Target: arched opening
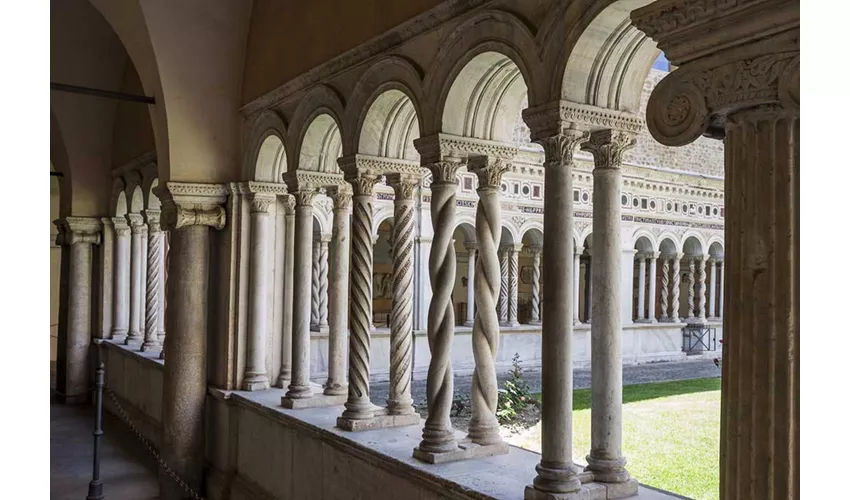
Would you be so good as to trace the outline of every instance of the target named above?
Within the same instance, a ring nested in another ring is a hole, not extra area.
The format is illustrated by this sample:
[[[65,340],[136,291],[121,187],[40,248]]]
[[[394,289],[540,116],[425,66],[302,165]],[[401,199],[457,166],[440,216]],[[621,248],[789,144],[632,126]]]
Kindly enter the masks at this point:
[[[518,321],[522,324],[539,324],[541,316],[540,311],[543,293],[542,280],[542,256],[543,234],[541,229],[531,228],[524,233],[521,240],[523,251],[519,254],[518,293]]]
[[[261,182],[282,183],[282,174],[287,171],[287,167],[286,152],[282,141],[277,135],[271,134],[262,143],[258,152],[254,170],[253,180]]]
[[[691,236],[685,240],[683,247],[682,270],[682,275],[680,295],[681,299],[680,306],[680,316],[684,318],[686,322],[691,323],[696,322],[700,317],[700,266],[701,262],[704,264],[705,253],[702,244],[698,238]]]
[[[415,161],[419,161],[419,154],[412,142],[419,137],[419,124],[415,106],[409,97],[403,91],[392,89],[380,94],[371,105],[365,117],[360,133],[358,147],[358,153],[372,156]]]
[[[373,260],[374,264],[373,273],[373,323],[376,328],[389,328],[392,305],[393,235],[394,219],[390,217],[380,222],[378,226],[374,241]]]
[[[675,281],[673,274],[678,251],[675,243],[671,238],[666,238],[661,241],[659,247],[661,271],[659,285],[660,297],[657,312],[661,322],[669,322],[678,321],[678,290],[674,293],[673,288]]]
[[[308,127],[303,138],[300,151],[298,168],[302,170],[319,172],[340,173],[337,160],[342,154],[342,148],[341,137],[338,124],[331,115],[324,113],[314,118]]]
[[[458,326],[472,327],[474,322],[475,307],[474,294],[474,284],[475,268],[478,256],[478,249],[474,226],[472,222],[465,221],[459,223],[455,229],[454,236],[455,253],[457,261],[456,279],[452,295],[453,304],[455,309],[455,321]]]
[[[723,295],[724,291],[723,278],[725,269],[724,252],[724,247],[720,242],[714,241],[709,248],[709,268],[707,285],[708,289],[708,310],[707,315],[710,320],[719,320],[723,315]]]
[[[593,244],[592,233],[586,236],[584,241],[581,245],[583,249],[579,259],[579,299],[578,303],[579,311],[579,322],[589,324],[591,320],[591,308],[592,286],[591,273]]]
[[[641,236],[636,241],[634,247],[635,251],[633,280],[632,287],[632,319],[636,322],[647,322],[651,319],[654,319],[654,314],[650,316],[650,311],[654,310],[654,295],[655,285],[650,282],[655,279],[654,273],[652,272],[655,251],[649,239],[645,236]]]

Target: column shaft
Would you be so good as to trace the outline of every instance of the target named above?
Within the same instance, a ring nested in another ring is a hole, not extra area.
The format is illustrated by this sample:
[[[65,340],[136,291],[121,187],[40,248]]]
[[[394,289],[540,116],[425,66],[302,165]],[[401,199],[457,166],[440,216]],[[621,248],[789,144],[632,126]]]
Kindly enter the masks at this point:
[[[328,257],[329,251],[329,243],[331,239],[332,235],[323,235],[318,243],[319,249],[318,264],[319,262],[318,273],[319,286],[318,291],[318,325],[319,331],[328,331],[329,324],[328,321],[328,293],[329,287],[328,283],[329,261]]]
[[[350,239],[350,229],[349,214],[351,206],[351,194],[349,190],[336,188],[330,192],[334,204],[333,215],[333,230],[331,243],[329,268],[330,278],[329,301],[329,350],[328,379],[323,392],[328,395],[347,395],[346,368],[346,348],[348,328],[348,320]]]
[[[711,258],[710,265],[710,286],[708,289],[708,317],[713,319],[717,316],[716,307],[717,274],[716,269],[716,260]]]
[[[592,290],[592,257],[589,255],[585,262],[585,301],[584,305],[585,323],[589,324],[592,320]]]
[[[668,310],[669,278],[669,267],[670,259],[667,257],[663,257],[662,266],[662,270],[661,285],[662,285],[660,302],[661,310],[661,321],[667,321],[669,318]]]
[[[622,422],[621,291],[621,211],[620,198],[621,178],[620,165],[623,152],[635,144],[634,137],[625,133],[606,130],[592,133],[589,141],[581,147],[594,155],[593,224],[593,299],[591,343],[592,401],[591,426],[591,450],[588,456],[588,469],[594,473],[594,479],[603,482],[625,482],[631,477],[625,468],[626,461],[622,454]]]
[[[657,271],[657,262],[658,254],[650,254],[649,259],[649,287],[647,304],[648,302],[648,321],[653,323],[656,322],[656,293]]]
[[[319,331],[320,315],[320,301],[321,303],[320,292],[321,283],[320,274],[320,265],[321,254],[320,241],[321,235],[316,235],[313,239],[311,245],[312,258],[311,265],[311,286],[310,319],[310,329],[313,331]]]
[[[704,256],[698,260],[697,274],[699,282],[698,293],[699,320],[704,323],[706,320],[706,273],[705,266],[706,262]]]
[[[146,210],[145,216],[148,223],[147,265],[146,270],[145,333],[144,342],[141,347],[141,351],[161,350],[159,335],[160,317],[163,313],[163,308],[160,300],[161,294],[163,265],[162,260],[163,255],[162,246],[163,234],[160,227],[160,212],[155,210]]]
[[[242,388],[247,391],[264,390],[269,387],[269,379],[266,367],[266,345],[269,313],[268,308],[268,281],[271,273],[269,269],[270,229],[271,218],[270,213],[271,204],[275,202],[274,194],[249,193],[246,198],[250,204],[251,233],[249,277],[250,281],[249,306],[249,325],[246,346],[246,365]]]
[[[696,307],[695,302],[696,266],[695,257],[691,256],[688,260],[689,271],[688,272],[688,294],[687,301],[688,307],[687,316],[689,322],[694,319]]]
[[[681,278],[681,272],[680,265],[682,254],[680,253],[673,257],[672,283],[671,320],[674,322],[678,322],[681,320],[680,315],[680,300]]]
[[[281,343],[281,366],[277,386],[281,388],[287,388],[292,378],[292,350],[293,328],[293,309],[295,290],[294,278],[295,244],[295,201],[294,197],[287,195],[284,204],[286,212],[285,221],[285,249],[283,275],[284,290],[283,299],[283,318],[282,323],[283,335]]]
[[[725,261],[723,261],[721,265],[721,270],[719,274],[720,278],[719,304],[717,316],[719,318],[725,317],[724,308],[724,298],[725,294],[724,289],[726,269]]]
[[[539,303],[540,299],[540,271],[541,247],[532,247],[532,282],[531,311],[530,324],[540,324],[540,307]],[[574,306],[574,312],[576,309]]]
[[[573,279],[574,283],[573,294],[573,325],[578,324],[580,321],[579,315],[580,275],[581,272],[580,257],[582,251],[575,248],[573,264]]]
[[[645,301],[646,279],[646,258],[643,254],[639,254],[638,257],[639,264],[638,287],[638,303],[636,320],[641,321],[646,319]]]
[[[509,292],[508,299],[509,303],[508,310],[508,324],[511,326],[519,326],[517,314],[518,314],[518,293],[519,271],[518,258],[521,245],[516,246],[509,248],[508,252],[509,258],[509,278],[508,282],[509,288]]]
[[[100,305],[99,310],[100,317],[99,325],[100,327],[95,335],[101,339],[110,339],[113,326],[113,301],[115,253],[115,234],[114,225],[111,218],[107,217],[100,218],[103,227],[102,234],[102,242],[100,252],[100,282],[99,299]]]
[[[112,219],[115,230],[115,253],[113,299],[113,326],[111,332],[111,338],[117,342],[123,342],[127,337],[129,330],[129,311],[131,234],[126,219],[116,217]]]
[[[142,261],[146,256],[143,252],[143,241],[146,237],[146,228],[141,214],[128,214],[127,218],[131,228],[130,293],[130,329],[125,344],[141,344],[143,340],[142,321],[143,310],[142,305],[143,282]]]
[[[477,243],[468,243],[466,247],[468,251],[467,274],[467,305],[465,326],[473,326],[475,315],[474,284],[477,248]]]
[[[510,293],[509,286],[509,254],[506,246],[500,249],[498,254],[500,262],[500,289],[498,307],[500,324],[504,325],[508,325],[509,293]]]

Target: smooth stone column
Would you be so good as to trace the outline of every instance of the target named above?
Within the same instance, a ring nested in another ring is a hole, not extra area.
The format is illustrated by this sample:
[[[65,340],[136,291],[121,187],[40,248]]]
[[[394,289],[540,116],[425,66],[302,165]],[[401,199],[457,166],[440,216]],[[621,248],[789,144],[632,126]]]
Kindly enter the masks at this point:
[[[344,421],[368,420],[374,417],[374,406],[370,400],[370,353],[373,310],[372,290],[373,284],[373,246],[371,234],[373,222],[374,187],[380,179],[380,175],[360,173],[355,166],[354,170],[346,171],[346,181],[352,185],[353,193],[351,281],[349,352],[349,377],[348,394],[343,413],[338,419],[338,425],[345,426]]]
[[[645,308],[646,272],[646,263],[647,257],[643,254],[638,254],[639,271],[638,280],[638,308],[636,318],[637,321],[643,321],[646,319]]]
[[[390,352],[390,386],[386,409],[390,415],[409,415],[415,412],[412,405],[411,386],[413,343],[413,271],[414,191],[421,178],[419,174],[387,174],[387,182],[394,190],[394,216],[392,261],[393,292],[391,313]]]
[[[472,335],[472,346],[475,365],[472,380],[471,392],[472,416],[469,426],[469,439],[474,443],[485,446],[502,444],[496,412],[498,401],[498,386],[495,363],[499,345],[500,326],[494,310],[500,287],[501,273],[497,249],[502,230],[500,192],[502,174],[509,169],[509,164],[498,159],[490,159],[485,156],[469,157],[468,171],[477,174],[479,200],[476,211],[476,239],[481,247],[474,286],[476,303],[480,306],[476,314]],[[514,249],[510,249],[508,259],[515,259]]]
[[[329,267],[330,281],[328,313],[329,332],[328,379],[324,389],[325,395],[346,395],[348,391],[346,374],[346,349],[348,330],[349,296],[350,224],[350,215],[352,196],[351,188],[345,187],[332,187],[328,193],[333,202],[333,225]]]
[[[269,379],[266,367],[266,345],[268,318],[268,281],[271,276],[269,252],[271,248],[271,218],[270,211],[272,204],[276,202],[276,195],[272,193],[254,191],[246,194],[246,199],[250,205],[251,233],[250,239],[249,274],[250,285],[248,297],[249,325],[246,343],[246,363],[242,389],[248,391],[264,390],[269,388]]]
[[[100,305],[98,309],[100,317],[98,323],[100,327],[97,331],[96,336],[101,339],[110,339],[113,325],[113,302],[115,251],[115,234],[114,225],[111,218],[105,217],[99,219],[102,224],[102,243],[100,247],[100,258],[99,301]]]
[[[293,288],[292,375],[290,384],[281,404],[292,406],[292,400],[307,399],[313,395],[310,385],[310,330],[312,269],[313,223],[313,199],[316,194],[316,188],[300,186],[292,193],[296,200],[295,213],[295,235]]]
[[[592,306],[593,302],[592,291],[593,286],[592,283],[592,257],[588,256],[585,262],[585,302],[584,306],[585,322],[586,324],[590,324],[592,320]]]
[[[662,285],[660,301],[661,313],[661,321],[666,322],[670,320],[668,311],[669,309],[668,299],[669,293],[669,280],[670,258],[667,256],[662,256],[662,270],[661,285]]]
[[[450,159],[426,164],[432,175],[431,211],[434,234],[429,260],[430,281],[433,295],[429,306],[427,330],[431,359],[429,364],[426,388],[428,415],[423,429],[422,440],[414,452],[414,457],[426,460],[428,454],[450,453],[458,449],[450,418],[453,396],[453,372],[451,364],[451,351],[455,328],[454,309],[451,296],[456,277],[456,258],[453,240],[456,214],[456,195],[458,180],[457,172],[461,165],[460,161]],[[479,313],[483,307],[479,304]]]
[[[698,259],[697,274],[699,283],[698,292],[698,302],[699,311],[698,318],[701,323],[706,323],[706,272],[705,267],[706,263],[706,259],[704,256]]]
[[[283,204],[286,212],[285,219],[285,248],[283,274],[284,289],[283,300],[282,340],[281,345],[281,364],[277,387],[287,388],[291,380],[292,368],[293,309],[294,285],[295,224],[295,197],[286,194]]]
[[[285,296],[290,294],[285,288],[285,283],[286,237],[286,217],[285,200],[289,197],[288,194],[278,194],[275,198],[273,223],[274,227],[273,256],[273,277],[271,294],[273,302],[272,309],[272,323],[271,332],[267,339],[268,345],[273,348],[275,343],[278,342],[280,361],[278,367],[278,378],[270,381],[270,385],[277,387],[280,380],[281,367],[284,365],[282,344],[284,336],[283,324]],[[267,356],[267,365],[271,368],[273,353],[269,352]],[[279,186],[285,187],[284,183]]]
[[[717,261],[714,257],[709,259],[710,269],[710,288],[708,288],[708,318],[712,320],[716,319],[716,300],[717,278],[716,267]]]
[[[672,259],[673,264],[672,275],[672,298],[671,305],[672,309],[671,314],[671,321],[677,323],[681,321],[680,314],[680,300],[681,278],[681,271],[680,266],[681,260],[684,254],[682,253],[676,253]]]
[[[130,318],[130,294],[131,230],[125,217],[115,217],[111,219],[115,230],[115,254],[113,300],[113,325],[110,338],[116,342],[124,342],[129,332]]]
[[[518,293],[519,271],[518,258],[522,245],[516,245],[508,248],[509,263],[508,292],[508,325],[512,327],[519,326],[518,317]]]
[[[544,406],[541,417],[541,461],[536,467],[537,474],[532,485],[526,487],[525,499],[535,499],[578,491],[581,486],[573,461],[572,420],[573,412],[573,356],[572,352],[573,330],[572,322],[574,257],[573,224],[573,154],[575,147],[587,137],[586,132],[570,129],[553,136],[531,137],[543,146],[545,155],[544,170],[544,211],[543,252],[544,264],[543,286],[546,292],[546,299],[543,303],[542,336],[542,381]],[[523,115],[528,122],[530,110],[526,110]]]
[[[163,277],[163,234],[160,224],[161,211],[148,209],[144,214],[148,227],[148,240],[146,273],[145,330],[144,342],[141,347],[141,351],[158,351],[162,348],[159,337],[160,316],[164,313],[163,304],[159,301]]]
[[[500,262],[500,290],[498,307],[499,311],[499,321],[502,326],[508,326],[509,294],[509,266],[509,251],[507,246],[504,247],[500,248],[498,254]]]
[[[533,245],[530,247],[532,259],[532,283],[531,306],[531,311],[529,324],[536,325],[540,324],[540,277],[541,279],[540,266],[541,254],[542,246],[537,245]]]
[[[127,214],[127,219],[131,229],[132,237],[131,245],[130,292],[130,331],[125,341],[126,345],[139,345],[143,342],[142,319],[143,312],[142,307],[143,278],[142,271],[142,260],[147,257],[143,253],[143,241],[147,235],[147,228],[141,214]]]
[[[161,453],[163,459],[175,473],[195,491],[202,491],[203,482],[205,433],[204,405],[207,395],[207,347],[209,263],[210,257],[210,228],[223,229],[226,215],[222,206],[226,200],[227,190],[223,185],[167,182],[154,188],[154,192],[162,202],[162,226],[171,231],[171,245],[169,251],[169,275],[167,281],[167,298],[171,306],[166,309],[166,335],[164,348],[169,354],[163,370],[162,423]],[[160,498],[164,500],[177,500],[185,497],[185,492],[170,475],[160,471]]]
[[[625,468],[626,460],[622,455],[622,366],[621,339],[622,335],[620,294],[621,236],[621,216],[620,193],[622,181],[620,168],[623,152],[635,145],[635,138],[631,134],[610,130],[592,132],[589,141],[582,144],[582,149],[594,155],[593,218],[593,302],[591,340],[592,408],[591,417],[591,450],[587,458],[587,470],[592,472],[595,482],[620,483],[629,481],[630,476]]]
[[[93,289],[92,288],[92,245],[101,243],[102,222],[97,218],[67,217],[59,220],[58,228],[61,232],[61,239],[70,249],[68,277],[67,318],[66,338],[64,344],[64,364],[61,376],[57,376],[57,392],[61,400],[67,404],[81,404],[89,401],[92,369],[91,354]]]
[[[656,315],[656,296],[657,268],[657,260],[660,255],[656,252],[649,254],[649,278],[648,303],[648,315],[647,320],[649,323],[653,323],[657,322]]]
[[[573,272],[573,280],[574,284],[573,293],[573,324],[575,325],[580,323],[579,312],[580,278],[581,268],[580,257],[583,252],[583,247],[576,247],[574,251]]]
[[[721,261],[721,272],[719,273],[720,279],[719,303],[719,307],[717,315],[718,319],[724,317],[724,295],[725,297],[724,289],[726,269],[725,261]]]
[[[476,257],[478,249],[478,244],[475,242],[467,242],[465,246],[467,250],[468,260],[467,265],[468,269],[467,274],[467,317],[464,326],[468,326],[470,327],[474,325],[475,312],[474,287],[475,268]]]

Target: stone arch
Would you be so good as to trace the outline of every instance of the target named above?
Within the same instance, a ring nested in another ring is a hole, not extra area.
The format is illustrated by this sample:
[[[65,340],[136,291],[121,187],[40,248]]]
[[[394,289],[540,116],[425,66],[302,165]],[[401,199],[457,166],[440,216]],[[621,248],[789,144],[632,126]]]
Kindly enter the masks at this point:
[[[521,237],[524,241],[526,233],[533,232],[536,234],[533,237],[537,240],[539,235],[539,242],[535,243],[542,245],[543,239],[543,224],[542,220],[531,219],[527,219],[518,229],[518,234],[524,235]]]
[[[660,52],[655,43],[631,25],[630,12],[648,3],[652,0],[617,0],[583,3],[573,2],[569,4],[556,6],[550,16],[554,24],[545,25],[542,46],[553,46],[544,56],[547,67],[554,68],[549,90],[550,99],[560,99],[610,109],[635,113],[639,110],[641,93],[649,70]],[[548,42],[559,38],[564,41],[560,44]],[[564,23],[561,19],[577,20],[573,23]]]
[[[475,12],[457,26],[454,31],[443,40],[439,51],[423,84],[424,90],[423,110],[434,110],[432,115],[430,111],[423,118],[423,136],[442,131],[443,117],[450,90],[459,75],[473,59],[484,53],[493,52],[507,58],[518,68],[523,83],[527,86],[529,103],[537,103],[539,91],[535,75],[543,74],[531,29],[517,17],[504,11],[490,10],[482,12]]]
[[[414,139],[419,138],[419,123],[417,110],[413,102],[406,92],[391,88],[382,92],[370,105],[359,125],[359,137],[356,148],[357,153],[388,158],[418,161],[419,155],[413,144]]]
[[[499,244],[500,246],[513,245],[519,244],[521,241],[517,232],[510,224],[508,221],[503,221],[501,229],[501,235]]]
[[[314,203],[313,217],[314,227],[314,231],[318,228],[319,233],[323,235],[327,234],[331,234],[331,225],[329,220],[329,214],[318,204]]]
[[[288,151],[287,165],[294,165],[294,169],[305,169],[301,162],[304,147],[314,148],[306,153],[317,155],[321,153],[323,141],[333,135],[328,133],[331,129],[335,130],[341,153],[341,142],[342,130],[340,117],[344,116],[344,109],[341,101],[336,92],[326,85],[319,85],[311,90],[301,99],[290,123],[288,143],[296,145]],[[324,166],[333,172],[337,172],[336,157]],[[315,127],[312,132],[318,135],[307,137],[311,127]],[[315,161],[314,168],[319,164]],[[315,120],[319,120],[318,126]]]
[[[297,167],[300,170],[335,173],[340,171],[336,161],[342,154],[341,135],[337,119],[326,113],[320,113],[312,120],[305,131],[300,144]]]
[[[118,217],[122,217],[129,212],[129,203],[128,205],[124,182],[120,179],[115,179],[113,182],[112,203],[111,204],[113,208],[113,216]]]
[[[635,232],[632,239],[633,243],[632,248],[637,248],[638,242],[642,239],[646,240],[648,244],[648,248],[640,248],[639,251],[644,252],[653,252],[658,250],[658,244],[654,236],[648,231],[642,228],[638,228]]]
[[[723,259],[725,254],[725,249],[721,240],[716,237],[709,240],[708,255],[716,259],[721,260]]]
[[[383,222],[394,218],[394,208],[392,204],[374,205],[373,224],[371,232],[372,238],[375,239],[378,235],[378,231],[380,226]]]
[[[662,235],[660,238],[659,251],[661,255],[667,257],[672,256],[679,253],[680,249],[675,239],[672,235]]]
[[[686,232],[682,239],[682,251],[688,255],[703,255],[707,252],[708,246],[704,237],[702,234],[696,231],[691,230]]]
[[[343,151],[346,155],[355,153],[372,154],[360,148],[358,143],[362,142],[363,128],[376,101],[380,99],[386,92],[395,91],[402,93],[407,97],[415,115],[417,132],[422,129],[422,110],[420,104],[422,97],[422,79],[421,72],[407,59],[397,56],[386,56],[375,63],[364,73],[353,90],[346,107],[344,121],[344,129],[348,133],[343,136]]]
[[[281,174],[287,171],[288,166],[287,149],[285,145],[287,129],[281,116],[273,110],[265,110],[254,120],[250,127],[250,135],[246,140],[246,154],[243,169],[243,177],[254,181],[282,183]]]
[[[589,251],[592,246],[592,228],[593,227],[589,226],[582,231],[578,240],[582,242],[580,246],[584,248],[585,253],[589,253]]]
[[[522,233],[522,237],[521,239],[523,246],[542,246],[543,242],[543,234],[542,229],[535,227],[527,227]]]
[[[639,253],[649,253],[654,251],[655,244],[647,235],[643,234],[635,238],[633,248]]]
[[[153,210],[161,210],[161,202],[158,196],[154,193],[154,189],[159,185],[159,179],[153,179],[150,184],[150,185],[146,190],[147,195],[146,208]]]
[[[135,184],[132,188],[130,199],[129,208],[130,213],[140,213],[145,208],[144,201],[144,193],[140,184]]]
[[[461,221],[459,220],[455,228],[456,233],[459,229],[465,238],[464,242],[475,242],[477,241],[476,237],[474,221],[465,220]]]

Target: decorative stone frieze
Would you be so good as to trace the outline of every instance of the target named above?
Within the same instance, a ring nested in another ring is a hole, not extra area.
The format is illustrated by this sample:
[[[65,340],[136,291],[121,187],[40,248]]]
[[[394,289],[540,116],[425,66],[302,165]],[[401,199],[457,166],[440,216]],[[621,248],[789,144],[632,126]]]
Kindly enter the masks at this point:
[[[211,227],[215,229],[222,229],[226,221],[226,214],[223,205],[228,194],[226,186],[221,184],[205,184],[174,182],[167,182],[154,188],[154,193],[162,202],[162,211],[161,222],[163,230],[174,230],[193,225],[202,225]]]

